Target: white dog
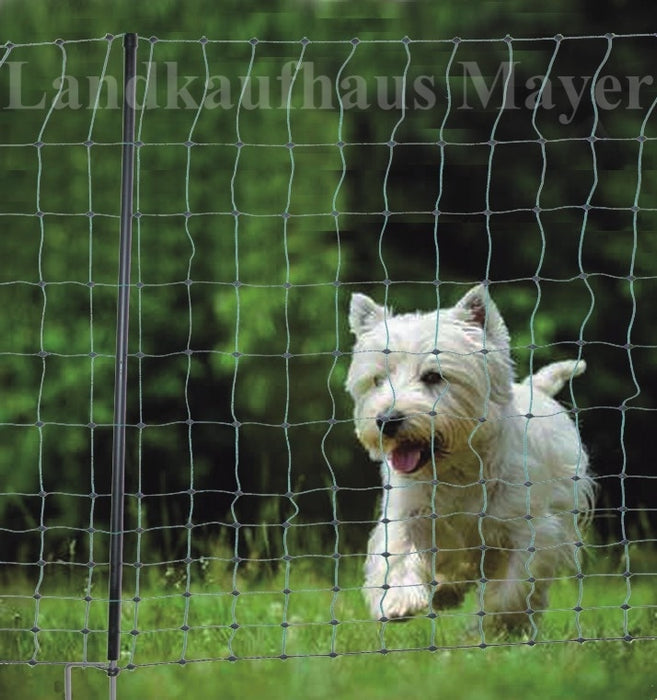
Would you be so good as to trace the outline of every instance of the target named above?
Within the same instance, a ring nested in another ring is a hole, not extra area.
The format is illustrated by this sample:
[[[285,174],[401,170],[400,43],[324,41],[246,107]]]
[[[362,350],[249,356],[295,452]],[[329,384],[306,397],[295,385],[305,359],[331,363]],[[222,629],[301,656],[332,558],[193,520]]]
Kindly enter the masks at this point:
[[[460,604],[469,585],[480,585],[483,622],[505,627],[521,627],[547,606],[547,590],[562,564],[579,565],[580,525],[590,517],[594,492],[586,453],[570,413],[550,397],[586,368],[582,360],[553,363],[519,384],[514,383],[509,334],[503,320],[483,285],[470,290],[454,307],[436,312],[395,315],[362,294],[352,295],[349,324],[357,339],[346,385],[355,402],[355,432],[373,460],[380,462],[383,482],[382,513],[369,541],[364,592],[372,615],[384,621]]]

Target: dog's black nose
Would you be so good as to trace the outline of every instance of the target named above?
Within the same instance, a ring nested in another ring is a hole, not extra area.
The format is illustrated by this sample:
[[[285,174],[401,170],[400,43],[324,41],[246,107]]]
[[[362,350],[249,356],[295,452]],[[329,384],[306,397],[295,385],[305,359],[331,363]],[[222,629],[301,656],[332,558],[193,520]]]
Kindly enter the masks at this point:
[[[378,414],[376,418],[376,425],[386,437],[394,437],[399,430],[405,418],[401,412],[397,411],[389,411],[387,412]]]

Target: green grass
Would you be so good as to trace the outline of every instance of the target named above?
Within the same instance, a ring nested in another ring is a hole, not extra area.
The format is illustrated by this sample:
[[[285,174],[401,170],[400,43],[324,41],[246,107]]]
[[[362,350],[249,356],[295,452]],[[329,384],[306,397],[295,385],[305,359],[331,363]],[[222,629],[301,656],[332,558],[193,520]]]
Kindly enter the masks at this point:
[[[550,610],[543,615],[530,647],[523,638],[481,635],[476,595],[473,591],[463,608],[431,618],[421,617],[408,622],[381,624],[369,620],[359,592],[355,562],[340,561],[339,591],[330,590],[335,582],[329,572],[306,561],[291,562],[287,570],[256,580],[252,574],[236,581],[240,595],[234,596],[231,573],[211,568],[190,581],[191,597],[185,597],[185,571],[169,571],[158,577],[154,573],[142,580],[139,602],[124,602],[118,698],[190,698],[197,692],[212,698],[346,698],[415,697],[492,698],[657,698],[657,641],[653,640],[657,618],[656,574],[634,575],[629,581],[618,573],[603,572],[586,576],[582,581],[562,579],[553,585]],[[94,591],[89,602],[81,582],[54,580],[50,585],[45,577],[40,601],[33,600],[34,584],[22,578],[4,586],[0,602],[0,660],[14,662],[0,668],[0,696],[34,700],[63,697],[65,662],[105,663],[107,606],[103,591]],[[103,669],[72,669],[73,698],[106,698],[109,679]],[[630,643],[622,640],[627,634],[635,639]],[[31,667],[26,663],[35,657],[38,663]]]

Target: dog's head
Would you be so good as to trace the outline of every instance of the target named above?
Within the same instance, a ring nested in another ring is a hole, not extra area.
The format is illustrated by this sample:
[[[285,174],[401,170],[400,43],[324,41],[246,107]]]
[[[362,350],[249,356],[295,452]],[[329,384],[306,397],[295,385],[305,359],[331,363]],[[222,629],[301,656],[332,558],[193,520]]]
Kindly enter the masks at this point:
[[[478,286],[466,293],[454,307],[433,312],[396,315],[361,293],[352,295],[349,320],[356,341],[346,386],[355,403],[355,421],[357,437],[376,461],[386,460],[391,468],[403,475],[415,474],[465,450],[472,452],[489,431],[488,424],[511,399],[513,372],[509,349],[509,334],[502,318],[484,286]]]

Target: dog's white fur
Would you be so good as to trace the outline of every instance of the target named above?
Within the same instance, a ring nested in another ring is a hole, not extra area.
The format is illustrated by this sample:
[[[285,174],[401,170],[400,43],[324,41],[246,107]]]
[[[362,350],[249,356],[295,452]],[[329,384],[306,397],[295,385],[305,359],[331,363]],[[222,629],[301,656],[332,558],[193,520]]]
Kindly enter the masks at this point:
[[[577,565],[582,524],[591,514],[594,487],[588,471],[588,458],[569,412],[550,397],[586,368],[583,360],[552,363],[520,384],[514,383],[508,328],[483,285],[470,290],[454,307],[434,312],[396,315],[360,293],[352,295],[349,324],[357,339],[346,385],[355,402],[355,432],[373,460],[380,462],[384,488],[380,519],[369,540],[364,592],[372,615],[380,620],[402,618],[429,609],[439,609],[460,604],[469,585],[479,584],[484,622],[509,627],[523,626],[547,605],[547,589],[563,564]]]

